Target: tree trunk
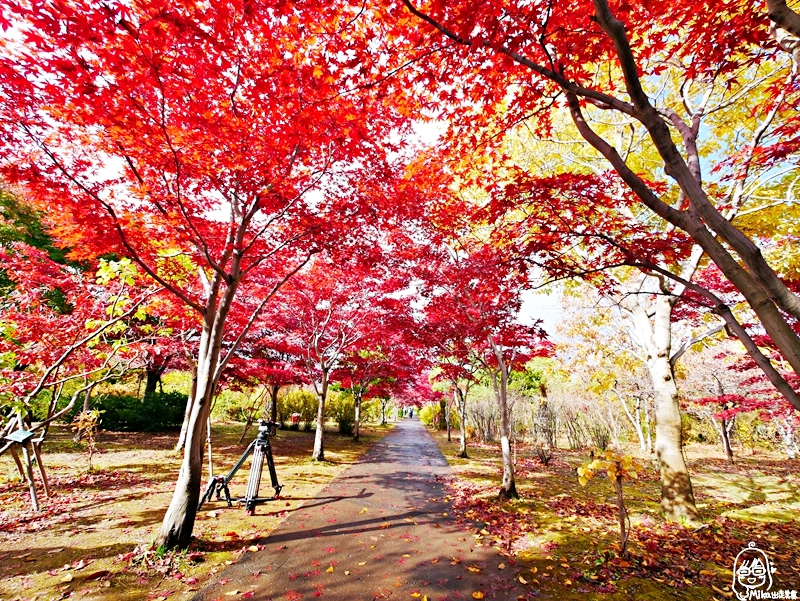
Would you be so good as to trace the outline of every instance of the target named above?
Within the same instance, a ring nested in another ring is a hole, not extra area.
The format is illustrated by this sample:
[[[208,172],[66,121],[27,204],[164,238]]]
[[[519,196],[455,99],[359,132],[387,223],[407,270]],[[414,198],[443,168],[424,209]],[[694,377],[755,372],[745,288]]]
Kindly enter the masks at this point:
[[[727,419],[721,419],[721,431],[723,446],[727,456],[729,462],[734,463],[734,458],[730,440],[729,427],[731,422]]]
[[[87,413],[91,408],[91,399],[93,387],[89,387],[84,394],[83,406],[82,411]]]
[[[641,399],[637,397],[635,406],[632,413],[629,409],[626,400],[621,395],[617,395],[621,403],[625,413],[633,427],[638,437],[640,449],[642,452],[646,451],[646,446],[643,425],[641,419]]]
[[[195,382],[193,386],[192,406],[187,425],[183,459],[173,495],[155,542],[156,546],[167,549],[186,548],[191,540],[202,485],[203,455],[206,430],[215,392],[222,368],[220,359],[226,321],[240,280],[234,277],[221,294],[222,278],[217,272],[208,288],[208,295],[197,357]],[[234,262],[231,273],[238,274],[238,257]]]
[[[322,380],[318,392],[319,402],[318,406],[317,421],[314,447],[312,455],[312,459],[318,461],[324,461],[324,434],[325,406],[328,386],[327,369],[323,367],[322,372]]]
[[[187,426],[184,450],[184,456],[173,496],[156,539],[156,545],[165,549],[186,548],[190,542],[202,485],[203,455],[207,421],[210,414],[215,385],[214,377],[219,359],[220,346],[218,340],[222,324],[212,318],[206,320],[200,343],[195,391]]]
[[[449,401],[445,401],[445,420],[447,435],[447,441],[448,443],[452,442],[451,431],[451,410],[450,406]]]
[[[353,440],[357,442],[360,436],[360,425],[361,403],[361,392],[354,394],[354,398],[355,412],[353,434]]]
[[[178,440],[176,444],[175,451],[178,452],[182,451],[184,448],[189,426],[191,416],[194,405],[194,401],[197,391],[198,366],[196,361],[189,358],[189,362],[191,367],[192,381],[190,392],[187,399],[187,403],[185,411],[184,418]]]
[[[661,507],[665,518],[677,521],[684,519],[695,522],[700,517],[696,507],[690,478],[683,453],[682,442],[682,426],[677,391],[669,361],[664,357],[655,357],[648,365],[654,385],[655,423],[656,437],[655,448],[661,479]]]
[[[776,418],[772,418],[779,431],[787,456],[790,460],[794,460],[797,456],[798,450],[796,442],[794,440],[794,429],[790,420],[787,418],[780,420]]]
[[[460,425],[460,442],[459,457],[464,458],[468,458],[467,449],[466,418],[466,393],[460,389],[456,388],[458,402],[458,406]]]
[[[519,497],[515,483],[514,466],[510,442],[510,423],[507,396],[508,373],[510,368],[503,356],[502,350],[493,340],[490,335],[488,340],[499,366],[493,375],[493,384],[500,415],[500,441],[502,457],[503,477],[499,494],[500,500],[507,500]]]
[[[629,534],[626,525],[628,517],[624,501],[622,486],[621,466],[620,462],[616,462],[616,476],[614,480],[615,490],[617,494],[618,517],[618,521],[620,532],[620,555],[623,559],[628,557],[628,552],[627,547]]]
[[[272,384],[269,389],[270,399],[270,422],[277,423],[277,409],[278,394],[281,386]]]
[[[436,426],[438,430],[443,430],[447,428],[446,417],[447,404],[446,400],[443,398],[439,400],[440,412],[438,418],[438,422],[437,426]]]
[[[655,424],[655,448],[661,479],[661,508],[665,518],[677,521],[685,520],[694,521],[699,519],[690,478],[683,453],[681,415],[673,370],[670,360],[671,338],[671,317],[674,297],[664,295],[657,298],[651,310],[653,320],[636,298],[629,299],[631,312],[638,339],[643,343],[647,354],[646,365],[653,385]]]

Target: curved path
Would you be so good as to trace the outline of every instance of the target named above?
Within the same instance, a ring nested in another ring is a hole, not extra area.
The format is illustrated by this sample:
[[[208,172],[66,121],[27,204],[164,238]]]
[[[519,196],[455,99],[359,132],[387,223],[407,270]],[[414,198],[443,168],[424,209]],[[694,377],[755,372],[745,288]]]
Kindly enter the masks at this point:
[[[405,419],[349,468],[263,541],[264,550],[249,554],[217,576],[217,581],[193,597],[198,601],[247,598],[278,601],[322,598],[353,601],[386,599],[403,600],[454,601],[458,599],[528,599],[511,566],[501,569],[502,560],[492,548],[477,545],[471,532],[462,530],[450,518],[442,482],[436,478],[450,474],[449,466],[430,435],[417,419]]]

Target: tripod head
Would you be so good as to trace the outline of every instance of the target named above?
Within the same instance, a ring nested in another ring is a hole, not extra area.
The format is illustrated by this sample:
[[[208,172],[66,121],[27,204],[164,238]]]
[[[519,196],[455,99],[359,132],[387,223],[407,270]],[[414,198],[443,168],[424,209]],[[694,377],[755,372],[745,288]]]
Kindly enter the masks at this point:
[[[277,423],[265,420],[260,420],[258,428],[258,438],[264,439],[270,436],[275,436],[277,428]]]

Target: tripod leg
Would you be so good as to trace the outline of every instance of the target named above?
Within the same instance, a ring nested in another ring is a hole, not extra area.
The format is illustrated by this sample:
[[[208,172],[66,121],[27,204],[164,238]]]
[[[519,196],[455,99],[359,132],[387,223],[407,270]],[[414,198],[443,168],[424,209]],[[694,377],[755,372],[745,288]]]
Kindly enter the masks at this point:
[[[253,454],[252,462],[245,497],[245,509],[247,515],[253,515],[256,501],[258,494],[263,466],[264,454],[262,447],[256,444]]]
[[[274,499],[275,498],[279,497],[282,486],[279,484],[276,472],[273,456],[271,450],[271,446],[268,445],[266,449],[266,458],[271,480],[271,484],[275,491]]]
[[[205,502],[210,500],[214,492],[216,486],[216,482],[213,478],[209,483],[207,488],[201,498],[197,507],[197,511],[199,511]]]
[[[230,471],[225,477],[225,482],[226,486],[233,478],[237,472],[245,462],[247,458],[256,446],[256,441],[252,441],[248,446],[243,453],[237,462]]]

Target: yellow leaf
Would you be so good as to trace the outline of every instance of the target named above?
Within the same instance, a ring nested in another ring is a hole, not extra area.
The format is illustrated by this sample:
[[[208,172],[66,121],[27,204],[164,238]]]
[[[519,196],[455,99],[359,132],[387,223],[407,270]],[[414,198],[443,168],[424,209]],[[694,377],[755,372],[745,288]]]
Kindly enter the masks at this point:
[[[238,590],[234,590],[226,593],[225,594],[229,596],[234,596],[239,594],[239,592]]]
[[[328,573],[333,573],[334,571],[334,566],[330,566],[326,571]]]
[[[409,554],[403,554],[402,557],[406,558],[410,558],[412,556]]]
[[[345,570],[345,575],[348,576],[350,575],[350,571],[349,570]]]
[[[733,592],[731,591],[727,592],[720,589],[714,585],[712,583],[711,587],[715,592],[725,597],[726,598],[732,598],[733,596]]]
[[[579,482],[581,486],[585,486],[588,482],[588,481],[584,476],[580,476],[579,478]]]
[[[359,514],[363,514],[367,512],[369,510],[365,507],[360,510]]]
[[[367,562],[365,561],[363,562],[359,562],[358,564],[359,566],[363,566],[366,565]]]
[[[566,586],[570,586],[572,583],[572,581],[568,579],[567,578],[564,582],[565,587]]]
[[[526,580],[520,575],[519,577],[518,575],[518,579],[521,584],[528,584],[528,581]]]
[[[417,598],[421,597],[421,594],[418,592],[415,592],[411,593],[411,595],[412,597]]]
[[[252,552],[256,553],[255,552],[259,551],[259,550],[258,546],[254,545],[250,545],[252,546],[248,547],[248,551]]]
[[[500,563],[498,566],[498,569],[502,570],[505,569],[506,565],[504,563]]]
[[[472,593],[472,597],[475,599],[484,599],[484,595],[482,592],[478,591]]]
[[[480,573],[481,571],[481,569],[476,566],[472,565],[472,566],[467,567],[468,571],[475,573]]]

